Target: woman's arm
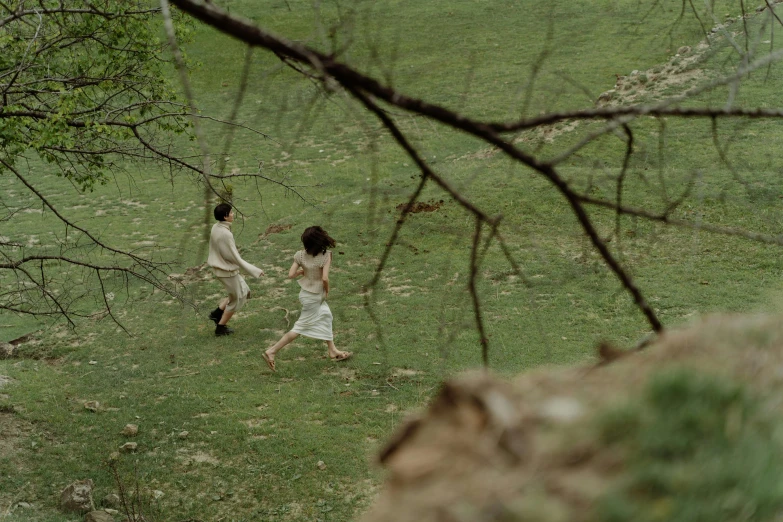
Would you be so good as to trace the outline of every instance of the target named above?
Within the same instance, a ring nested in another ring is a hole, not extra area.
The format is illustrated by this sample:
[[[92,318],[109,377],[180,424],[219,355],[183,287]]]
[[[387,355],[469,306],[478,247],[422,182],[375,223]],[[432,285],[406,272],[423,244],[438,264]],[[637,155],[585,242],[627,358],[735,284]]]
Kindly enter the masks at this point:
[[[324,294],[325,298],[328,297],[329,287],[329,272],[331,264],[332,257],[330,252],[328,252],[327,258],[324,264],[322,271],[322,281],[324,290]]]
[[[300,265],[295,261],[294,261],[289,270],[288,277],[288,279],[292,279],[303,275],[303,269],[300,269]]]

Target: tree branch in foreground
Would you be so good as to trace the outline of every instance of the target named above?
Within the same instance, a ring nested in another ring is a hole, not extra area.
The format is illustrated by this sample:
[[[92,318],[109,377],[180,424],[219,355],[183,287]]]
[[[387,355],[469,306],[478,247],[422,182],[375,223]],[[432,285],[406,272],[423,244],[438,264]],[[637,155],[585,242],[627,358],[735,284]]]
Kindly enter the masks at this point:
[[[210,3],[187,0],[171,0],[179,8],[206,23],[248,44],[265,48],[281,57],[313,69],[318,77],[331,77],[378,116],[390,130],[388,119],[380,109],[374,110],[366,104],[370,97],[379,99],[393,106],[434,119],[451,127],[468,133],[500,149],[510,157],[540,173],[553,184],[568,202],[582,228],[609,267],[632,296],[634,301],[646,317],[654,331],[660,332],[663,326],[627,272],[611,253],[596,231],[578,196],[558,174],[552,165],[539,160],[500,138],[490,124],[471,119],[440,106],[407,96],[392,88],[388,87],[323,53],[271,34],[249,22],[228,13]],[[472,207],[461,194],[455,194],[442,187],[462,206],[474,214],[484,212]],[[399,144],[400,138],[392,132]],[[421,170],[423,162],[417,162]],[[377,281],[377,274],[373,281]]]

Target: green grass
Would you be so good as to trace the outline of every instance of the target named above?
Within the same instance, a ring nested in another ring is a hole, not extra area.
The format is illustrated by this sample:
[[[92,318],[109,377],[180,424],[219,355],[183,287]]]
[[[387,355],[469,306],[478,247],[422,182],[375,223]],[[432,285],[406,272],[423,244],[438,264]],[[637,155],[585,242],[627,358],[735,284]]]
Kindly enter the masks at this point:
[[[57,493],[74,479],[93,478],[98,499],[115,488],[105,462],[127,440],[119,433],[127,422],[140,425],[138,453],[120,456],[119,467],[129,477],[137,465],[144,490],[161,490],[161,519],[347,520],[363,512],[384,476],[372,463],[374,454],[406,414],[424,405],[444,378],[480,364],[481,356],[466,288],[472,219],[450,199],[438,211],[410,216],[367,311],[361,291],[371,278],[399,212],[416,183],[417,171],[373,119],[340,92],[327,96],[257,49],[239,119],[273,136],[274,141],[238,133],[226,169],[255,170],[262,161],[264,173],[303,185],[308,204],[275,186],[234,183],[235,201],[244,216],[233,229],[244,258],[266,270],[268,277],[249,281],[255,296],[231,323],[238,333],[229,339],[215,339],[206,316],[219,297],[220,285],[209,277],[189,283],[186,295],[199,305],[198,313],[142,286],[109,281],[118,317],[133,335],[128,337],[107,319],[83,321],[76,332],[53,326],[20,347],[22,359],[0,362],[0,373],[15,380],[0,390],[0,418],[20,434],[0,440],[0,511],[20,500],[34,504],[33,511],[15,511],[7,520],[76,520],[55,512]],[[646,8],[633,1],[511,2],[356,2],[348,8],[293,1],[266,3],[232,1],[230,7],[280,34],[330,51],[327,27],[342,19],[337,40],[354,42],[342,58],[407,92],[481,118],[509,119],[546,110],[564,110],[589,105],[621,75],[654,67],[701,38],[699,26],[690,18],[673,27],[678,11],[662,7],[645,18]],[[549,183],[470,138],[397,111],[391,112],[435,168],[490,214],[504,214],[503,233],[525,276],[515,277],[496,244],[489,249],[482,265],[479,288],[491,345],[490,365],[506,377],[542,364],[570,364],[590,359],[600,339],[631,346],[649,331],[647,323],[584,238],[571,212]],[[775,153],[783,136],[776,121],[719,123],[733,140],[730,156],[747,185],[739,184],[714,151],[709,121],[668,121],[662,156],[659,122],[644,120],[634,125],[636,144],[623,200],[629,204],[661,211],[694,178],[693,192],[676,217],[779,234],[780,162]],[[780,294],[779,248],[623,217],[621,234],[610,242],[666,325],[676,326],[708,312],[767,310]],[[114,183],[80,195],[54,175],[39,175],[37,182],[72,219],[100,230],[102,237],[171,259],[176,274],[205,261],[202,191],[183,178],[170,183],[167,173],[133,166]],[[278,356],[278,374],[270,375],[259,353],[285,332],[298,309],[296,284],[283,279],[304,228],[318,222],[338,240],[330,302],[335,316],[336,346],[356,352],[352,360],[338,365],[326,360],[322,344],[300,339]],[[240,81],[243,47],[199,25],[188,56],[203,65],[191,74],[199,105],[205,113],[226,117]],[[624,149],[622,140],[607,135],[560,166],[569,181],[611,198]],[[4,236],[54,246],[62,231],[49,214],[21,213]],[[779,66],[753,75],[738,93],[740,103],[775,106]],[[584,123],[547,144],[534,136],[519,145],[552,158],[599,126]],[[4,314],[2,341],[42,326]],[[543,50],[549,49],[528,106],[523,105],[533,66]],[[732,63],[725,46],[717,44],[709,65],[716,74]],[[602,235],[612,235],[615,215],[591,208]],[[213,152],[221,150],[226,130],[204,123]],[[35,205],[12,180],[2,178],[2,190],[19,195],[18,205]],[[290,230],[258,239],[271,223],[293,225]],[[700,96],[703,102],[725,103],[726,90]],[[444,200],[443,192],[428,186],[422,200]],[[96,414],[83,408],[86,399],[103,405]]]
[[[740,386],[687,369],[656,375],[641,402],[626,405],[605,415],[601,422],[601,437],[613,450],[624,451],[628,458],[627,479],[605,495],[597,509],[594,519],[611,521],[632,520],[768,520],[775,517],[783,504],[783,493],[779,486],[782,457],[775,441],[778,420],[758,412],[758,401]]]

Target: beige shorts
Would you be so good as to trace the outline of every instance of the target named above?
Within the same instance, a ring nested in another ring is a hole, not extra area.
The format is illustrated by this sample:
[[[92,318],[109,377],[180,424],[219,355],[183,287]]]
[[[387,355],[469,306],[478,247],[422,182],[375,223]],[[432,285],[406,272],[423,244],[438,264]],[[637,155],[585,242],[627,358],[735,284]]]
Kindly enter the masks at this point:
[[[229,277],[218,277],[218,279],[225,287],[228,293],[229,300],[225,308],[225,311],[234,312],[239,311],[244,305],[249,295],[249,288],[241,274]]]

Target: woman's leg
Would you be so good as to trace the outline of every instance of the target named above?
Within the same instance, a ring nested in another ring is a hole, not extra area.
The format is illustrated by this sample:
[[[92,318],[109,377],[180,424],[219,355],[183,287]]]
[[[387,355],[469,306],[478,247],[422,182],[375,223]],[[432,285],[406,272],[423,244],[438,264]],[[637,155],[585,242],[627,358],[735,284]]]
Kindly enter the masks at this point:
[[[351,354],[350,352],[337,350],[335,345],[333,341],[326,341],[328,350],[328,354],[331,359],[340,359],[340,360],[348,358]]]
[[[285,346],[297,338],[299,334],[292,331],[289,331],[281,337],[281,339],[274,345],[265,351],[268,359],[273,361],[276,353]]]
[[[276,372],[275,363],[275,355],[278,351],[298,337],[300,335],[292,331],[289,331],[281,337],[281,339],[274,345],[265,351],[262,356],[271,370]]]

